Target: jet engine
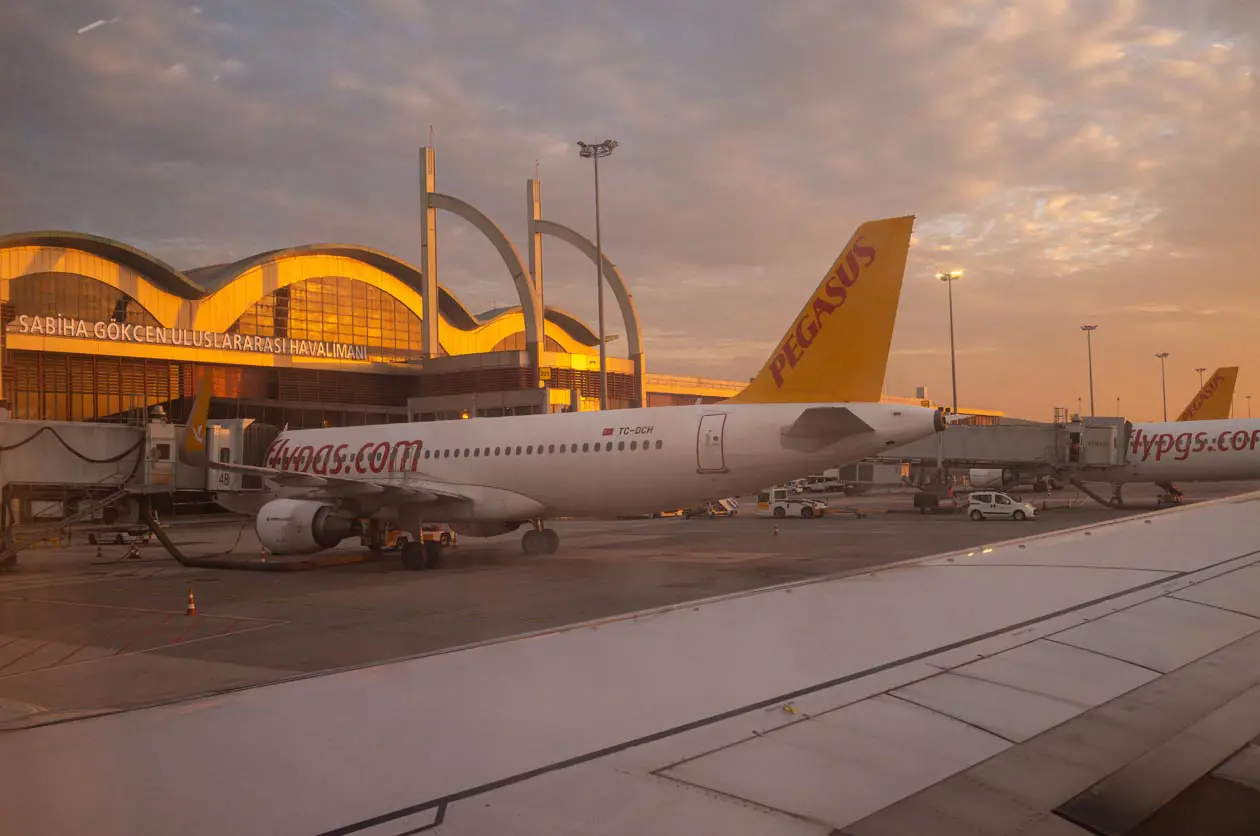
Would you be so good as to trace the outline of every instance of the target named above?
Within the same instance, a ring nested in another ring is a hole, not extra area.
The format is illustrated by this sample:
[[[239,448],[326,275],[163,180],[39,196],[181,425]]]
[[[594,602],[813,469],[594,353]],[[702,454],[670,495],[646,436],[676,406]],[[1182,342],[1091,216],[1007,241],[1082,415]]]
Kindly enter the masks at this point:
[[[449,525],[458,535],[470,537],[479,537],[488,538],[512,532],[519,528],[522,523],[518,521],[514,522],[454,522]]]
[[[336,546],[345,539],[361,533],[361,523],[356,519],[336,514],[333,506],[323,502],[293,499],[275,499],[262,506],[256,518],[256,531],[262,545],[276,555],[309,554]]]

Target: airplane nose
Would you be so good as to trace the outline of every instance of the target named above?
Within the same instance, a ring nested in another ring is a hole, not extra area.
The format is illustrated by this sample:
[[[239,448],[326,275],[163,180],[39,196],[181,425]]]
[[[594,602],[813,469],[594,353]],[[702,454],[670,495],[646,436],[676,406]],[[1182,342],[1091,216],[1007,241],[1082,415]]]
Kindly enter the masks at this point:
[[[946,419],[945,413],[943,408],[939,408],[935,411],[934,420],[934,431],[939,432],[946,430],[948,423]]]

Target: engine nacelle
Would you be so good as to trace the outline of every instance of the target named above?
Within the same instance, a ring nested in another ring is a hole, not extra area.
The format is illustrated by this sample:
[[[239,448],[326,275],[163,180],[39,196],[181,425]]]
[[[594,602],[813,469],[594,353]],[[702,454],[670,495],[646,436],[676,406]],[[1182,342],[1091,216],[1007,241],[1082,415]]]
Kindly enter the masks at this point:
[[[361,525],[358,520],[334,514],[333,506],[319,501],[291,499],[277,499],[264,504],[256,517],[256,531],[261,544],[271,552],[278,555],[309,554],[336,546],[345,539],[361,533]]]
[[[489,538],[512,532],[519,528],[522,523],[518,522],[454,522],[449,525],[460,536]]]

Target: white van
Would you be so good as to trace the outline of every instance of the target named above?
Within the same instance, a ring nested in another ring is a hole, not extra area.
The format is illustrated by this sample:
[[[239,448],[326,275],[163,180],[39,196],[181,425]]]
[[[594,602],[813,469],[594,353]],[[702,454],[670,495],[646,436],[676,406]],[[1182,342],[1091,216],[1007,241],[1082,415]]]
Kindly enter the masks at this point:
[[[968,510],[970,518],[975,521],[987,519],[1012,519],[1018,521],[1036,518],[1036,508],[1032,504],[1019,501],[1004,493],[992,491],[980,491],[970,494]]]

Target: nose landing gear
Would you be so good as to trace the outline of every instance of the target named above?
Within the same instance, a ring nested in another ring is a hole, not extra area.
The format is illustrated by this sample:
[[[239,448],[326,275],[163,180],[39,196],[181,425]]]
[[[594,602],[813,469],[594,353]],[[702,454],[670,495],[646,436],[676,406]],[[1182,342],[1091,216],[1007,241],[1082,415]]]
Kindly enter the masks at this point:
[[[554,530],[545,528],[541,520],[535,520],[533,528],[524,533],[521,543],[524,553],[533,555],[544,554],[554,554],[559,551],[560,537]]]

